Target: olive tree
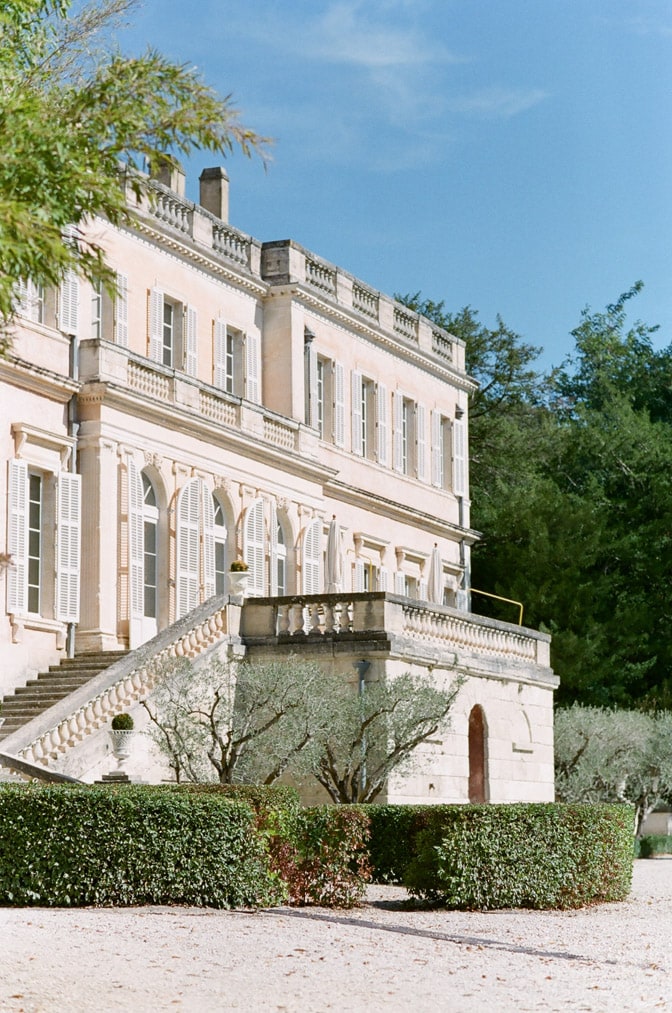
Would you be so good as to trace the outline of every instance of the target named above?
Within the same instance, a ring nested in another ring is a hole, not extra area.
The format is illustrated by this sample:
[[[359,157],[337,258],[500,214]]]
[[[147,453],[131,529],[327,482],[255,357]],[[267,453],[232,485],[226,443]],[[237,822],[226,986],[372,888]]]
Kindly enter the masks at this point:
[[[178,781],[218,781],[222,783],[251,783],[272,784],[322,735],[329,717],[322,706],[320,690],[325,677],[317,665],[292,658],[272,663],[242,662],[236,665],[214,658],[199,664],[183,658],[159,665],[155,689],[150,700],[143,702],[150,719],[150,735]]]
[[[421,762],[416,748],[449,724],[449,713],[462,681],[456,678],[447,688],[440,688],[432,677],[406,673],[395,678],[361,684],[358,691],[343,681],[333,687],[330,700],[331,718],[319,749],[312,753],[312,773],[335,803],[372,803],[385,787],[392,774],[408,772]]]
[[[627,802],[635,808],[636,830],[639,835],[643,821],[661,801],[672,797],[672,712],[652,712],[574,706],[555,711],[555,774],[556,796],[560,802]]]

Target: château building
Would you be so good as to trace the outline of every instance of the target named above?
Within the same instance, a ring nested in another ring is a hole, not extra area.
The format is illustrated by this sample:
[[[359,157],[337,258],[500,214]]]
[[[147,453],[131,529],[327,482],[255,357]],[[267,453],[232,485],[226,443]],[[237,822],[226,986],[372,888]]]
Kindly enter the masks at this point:
[[[228,175],[217,167],[201,173],[199,204],[185,199],[183,175],[166,171],[141,198],[128,186],[130,222],[117,228],[97,219],[83,228],[104,250],[117,278],[115,294],[70,275],[56,292],[25,282],[11,353],[0,364],[0,525],[10,562],[2,576],[0,697],[5,696],[5,725],[0,727],[0,761],[27,776],[37,768],[91,780],[111,767],[105,731],[114,712],[132,709],[151,691],[146,664],[157,652],[195,655],[217,647],[241,657],[306,652],[346,678],[365,660],[368,678],[392,678],[401,671],[432,672],[438,681],[465,675],[448,733],[430,746],[422,772],[390,785],[388,797],[407,801],[542,800],[553,799],[552,674],[548,636],[471,613],[470,552],[479,535],[471,528],[468,474],[468,397],[475,384],[466,373],[462,341],[290,240],[259,242],[228,224]],[[96,662],[98,672],[44,708],[14,715],[10,701],[28,693],[35,675],[72,657]],[[229,594],[229,564],[239,558],[249,565],[246,597]],[[136,761],[141,777],[160,776],[148,746],[139,745]]]

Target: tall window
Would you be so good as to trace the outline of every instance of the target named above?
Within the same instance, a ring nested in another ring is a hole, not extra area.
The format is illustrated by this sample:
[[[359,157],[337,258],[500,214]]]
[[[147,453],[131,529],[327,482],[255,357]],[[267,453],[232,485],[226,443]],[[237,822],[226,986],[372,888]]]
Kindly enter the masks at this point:
[[[44,289],[42,285],[38,285],[30,280],[19,282],[17,293],[19,302],[18,311],[21,316],[34,322],[40,323],[44,323]]]
[[[176,319],[175,308],[173,304],[164,300],[163,309],[162,344],[162,356],[161,360],[163,364],[170,367],[173,366],[175,347],[175,329]]]
[[[277,590],[277,595],[282,596],[288,594],[287,585],[287,547],[282,526],[279,521],[277,524],[276,545],[276,557],[275,562],[276,568]]]
[[[376,386],[372,380],[363,377],[359,371],[353,371],[351,379],[352,439],[352,447],[353,453],[372,459],[376,457],[375,435],[376,431],[375,398]]]
[[[317,428],[322,439],[325,439],[325,372],[327,364],[324,359],[318,357],[316,367],[317,374],[316,377],[317,419]]]
[[[223,508],[217,497],[213,495],[214,517],[214,547],[215,569],[215,590],[217,595],[225,593],[227,589],[226,548],[227,534],[226,523]]]
[[[9,497],[7,549],[15,564],[7,571],[7,611],[16,615],[37,615],[66,622],[77,622],[79,618],[80,528],[81,501],[79,476],[68,472],[45,472],[30,468],[25,460],[13,459],[9,461]]]
[[[143,471],[142,475],[143,495],[143,533],[144,537],[143,568],[144,577],[143,588],[144,616],[149,619],[157,620],[158,556],[158,506],[154,486]]]
[[[42,567],[42,479],[40,475],[30,473],[28,483],[29,495],[28,512],[28,612],[36,614],[40,614]]]

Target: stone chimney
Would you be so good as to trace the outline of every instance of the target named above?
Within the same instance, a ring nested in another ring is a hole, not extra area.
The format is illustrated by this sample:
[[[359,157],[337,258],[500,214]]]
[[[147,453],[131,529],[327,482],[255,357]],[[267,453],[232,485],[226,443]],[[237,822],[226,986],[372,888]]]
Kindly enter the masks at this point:
[[[180,197],[185,197],[185,172],[179,164],[174,164],[166,160],[157,160],[155,167],[150,164],[150,177],[165,186]]]
[[[199,204],[205,209],[224,222],[228,223],[229,211],[229,176],[223,167],[204,168],[199,178],[200,190]]]

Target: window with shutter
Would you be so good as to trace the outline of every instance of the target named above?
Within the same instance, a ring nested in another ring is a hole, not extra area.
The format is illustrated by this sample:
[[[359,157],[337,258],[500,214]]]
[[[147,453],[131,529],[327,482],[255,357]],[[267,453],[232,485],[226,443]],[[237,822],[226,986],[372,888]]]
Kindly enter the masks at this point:
[[[351,372],[351,419],[352,425],[351,442],[352,452],[362,457],[364,450],[363,429],[365,422],[362,415],[362,374],[358,371]]]
[[[57,539],[56,598],[56,617],[59,621],[74,623],[79,622],[80,552],[81,480],[79,475],[62,472],[58,477],[57,490],[57,518],[56,535]]]
[[[149,357],[156,362],[163,363],[163,332],[164,300],[163,293],[157,289],[152,289],[149,293],[149,325],[148,329],[149,351]]]
[[[264,567],[264,516],[263,503],[262,499],[257,499],[247,509],[244,526],[244,558],[248,566],[248,594],[254,596],[263,596],[265,592]]]
[[[118,273],[116,277],[116,293],[114,307],[114,336],[116,343],[127,348],[129,341],[128,308],[128,279],[126,275]]]
[[[319,594],[321,589],[320,574],[322,545],[321,547],[322,522],[318,518],[305,527],[303,541],[303,593],[308,594]]]
[[[456,418],[453,423],[453,491],[456,497],[467,497],[467,461],[466,428],[464,419]]]
[[[216,593],[223,594],[227,591],[226,545],[228,535],[223,507],[217,496],[213,494],[214,528],[215,579]]]
[[[305,423],[312,428],[320,430],[320,409],[318,397],[318,357],[312,341],[304,344],[305,368]]]
[[[437,487],[442,487],[444,483],[443,468],[444,449],[443,448],[443,435],[442,418],[440,412],[432,410],[431,415],[431,480],[433,485]]]
[[[406,595],[406,575],[401,571],[396,571],[394,577],[394,590],[397,595]]]
[[[224,320],[218,319],[214,321],[213,378],[214,386],[223,391],[233,394],[233,357],[231,356],[231,368],[229,372],[229,359],[227,353],[227,328]]]
[[[377,432],[377,459],[380,464],[386,466],[388,463],[388,392],[386,386],[378,382],[376,390],[376,410]]]
[[[404,400],[402,394],[397,391],[393,391],[393,398],[394,430],[393,432],[394,469],[399,472],[403,472],[404,468],[404,421],[403,408]]]
[[[426,413],[424,405],[420,404],[416,404],[415,408],[416,472],[418,480],[425,482],[427,481],[426,442]]]
[[[215,508],[212,493],[201,479],[199,482],[203,523],[202,528],[202,555],[203,599],[206,600],[216,594],[215,541]]]
[[[59,291],[59,329],[68,335],[76,335],[78,331],[79,291],[79,281],[74,271],[68,270],[61,283]]]
[[[335,444],[340,447],[345,447],[345,370],[341,363],[335,362],[333,365],[333,397],[334,427],[333,436]]]
[[[127,463],[128,497],[129,592],[130,634],[131,648],[143,643],[142,624],[144,613],[144,520],[143,515],[144,493],[140,473],[133,459],[129,457]]]
[[[7,608],[9,613],[26,614],[28,607],[27,589],[28,571],[28,473],[26,461],[11,459],[9,463],[8,541],[7,548],[14,565],[6,570],[7,590]]]
[[[275,502],[273,499],[269,505],[269,543],[270,541],[269,562],[270,592],[271,596],[278,596],[278,528],[277,511]]]
[[[197,316],[197,312],[192,306],[186,306],[186,341],[185,372],[191,376],[196,377],[198,373],[198,357]]]
[[[200,537],[199,524],[200,506],[199,483],[198,479],[192,479],[183,487],[178,496],[176,544],[177,566],[176,585],[177,618],[181,618],[199,604],[200,569],[199,562],[199,551]]]
[[[261,403],[261,347],[259,334],[251,333],[245,336],[246,360],[245,395],[247,400],[257,404]]]
[[[353,592],[364,592],[366,589],[366,564],[360,560],[356,560],[353,569]]]

